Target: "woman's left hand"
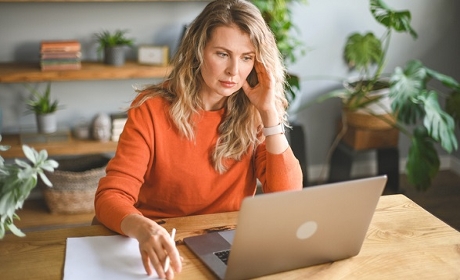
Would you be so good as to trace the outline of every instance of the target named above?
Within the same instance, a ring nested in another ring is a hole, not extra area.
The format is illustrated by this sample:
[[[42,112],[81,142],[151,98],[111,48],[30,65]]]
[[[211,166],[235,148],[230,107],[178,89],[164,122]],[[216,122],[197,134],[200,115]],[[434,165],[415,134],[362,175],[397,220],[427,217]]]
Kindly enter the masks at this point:
[[[242,88],[252,104],[256,107],[259,112],[264,112],[269,111],[275,109],[275,82],[273,76],[267,68],[260,62],[256,61],[254,66],[259,81],[257,85],[252,88],[246,80],[242,87]]]
[[[265,127],[270,127],[279,124],[279,118],[276,107],[275,102],[275,81],[273,76],[269,70],[260,62],[256,61],[254,66],[257,74],[258,79],[259,83],[252,88],[246,80],[242,87],[242,88],[252,104],[256,107],[260,114]]]

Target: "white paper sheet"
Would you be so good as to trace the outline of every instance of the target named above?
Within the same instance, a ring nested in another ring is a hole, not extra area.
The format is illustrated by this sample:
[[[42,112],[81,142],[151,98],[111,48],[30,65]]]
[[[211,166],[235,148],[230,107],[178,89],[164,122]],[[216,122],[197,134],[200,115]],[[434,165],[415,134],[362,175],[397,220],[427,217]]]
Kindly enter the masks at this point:
[[[153,275],[148,276],[143,267],[137,240],[122,236],[116,235],[114,236],[100,236],[73,238],[67,238],[64,272],[64,280],[76,280],[109,279],[113,280],[124,279],[159,279],[153,268]]]

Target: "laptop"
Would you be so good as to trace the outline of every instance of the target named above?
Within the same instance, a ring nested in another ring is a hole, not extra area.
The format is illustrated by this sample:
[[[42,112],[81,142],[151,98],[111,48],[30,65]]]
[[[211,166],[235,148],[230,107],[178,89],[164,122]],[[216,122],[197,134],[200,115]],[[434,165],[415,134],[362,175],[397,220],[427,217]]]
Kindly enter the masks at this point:
[[[305,188],[299,191],[288,191],[258,195],[244,199],[239,212],[236,229],[208,233],[201,235],[184,238],[184,242],[211,271],[220,279],[247,279],[344,259],[357,255],[360,250],[379,199],[388,178],[384,175]]]

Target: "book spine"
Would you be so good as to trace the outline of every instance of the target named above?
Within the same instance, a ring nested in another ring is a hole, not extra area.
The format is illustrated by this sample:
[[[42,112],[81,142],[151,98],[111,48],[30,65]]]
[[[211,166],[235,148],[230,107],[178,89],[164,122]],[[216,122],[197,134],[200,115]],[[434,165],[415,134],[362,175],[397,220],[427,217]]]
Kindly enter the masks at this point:
[[[79,41],[73,40],[70,40],[66,41],[42,41],[41,43],[41,47],[40,49],[41,53],[48,52],[77,52],[81,50],[81,45]]]
[[[79,64],[81,63],[79,59],[44,59],[40,61],[41,65],[50,65],[75,64]]]
[[[111,141],[117,142],[119,139],[120,135],[122,132],[127,121],[127,113],[123,112],[124,113],[118,113],[112,114],[110,115],[111,119],[112,128],[111,129]]]
[[[65,58],[74,59],[72,58],[79,59],[81,56],[81,52],[57,52],[59,53],[53,52],[43,52],[45,53],[41,53],[41,57],[42,61],[44,59],[67,59]]]
[[[59,64],[55,65],[51,64],[52,65],[41,65],[41,69],[42,71],[53,70],[80,70],[81,68],[81,64]]]

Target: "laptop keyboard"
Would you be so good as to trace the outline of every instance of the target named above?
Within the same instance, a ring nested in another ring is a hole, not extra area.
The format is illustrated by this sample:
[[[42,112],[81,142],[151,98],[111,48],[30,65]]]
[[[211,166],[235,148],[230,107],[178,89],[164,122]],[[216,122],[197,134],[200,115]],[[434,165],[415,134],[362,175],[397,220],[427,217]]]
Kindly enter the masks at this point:
[[[225,251],[214,252],[214,255],[218,257],[223,263],[227,264],[230,252],[230,250],[223,250]]]

